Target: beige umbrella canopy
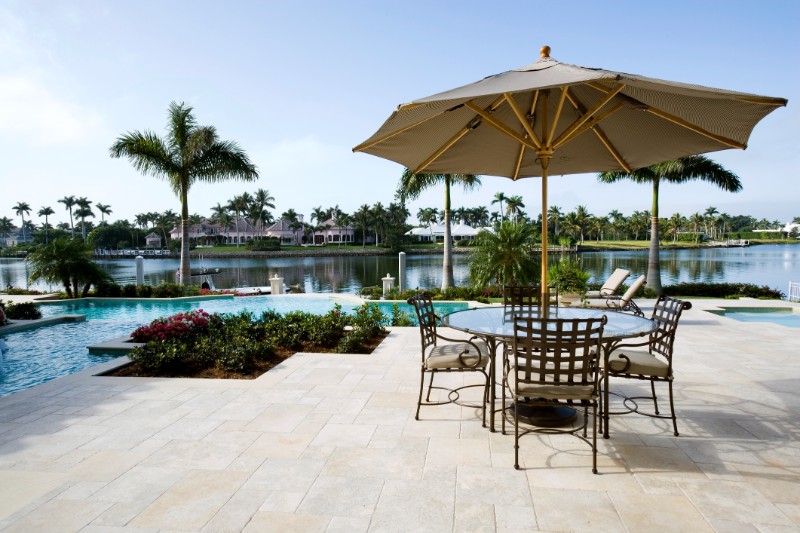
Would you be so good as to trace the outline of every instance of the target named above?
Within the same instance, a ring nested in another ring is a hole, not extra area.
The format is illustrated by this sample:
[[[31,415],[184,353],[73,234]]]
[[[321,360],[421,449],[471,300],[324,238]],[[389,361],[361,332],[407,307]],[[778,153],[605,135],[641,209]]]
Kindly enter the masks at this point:
[[[539,60],[530,65],[489,77],[471,84],[401,105],[371,137],[353,149],[398,162],[417,173],[456,173],[501,176],[511,178],[542,177],[542,289],[546,292],[547,262],[547,176],[617,170],[629,171],[675,158],[732,148],[744,149],[754,126],[773,109],[788,104],[786,99],[760,96],[560,63],[549,56],[550,47],[543,46]]]

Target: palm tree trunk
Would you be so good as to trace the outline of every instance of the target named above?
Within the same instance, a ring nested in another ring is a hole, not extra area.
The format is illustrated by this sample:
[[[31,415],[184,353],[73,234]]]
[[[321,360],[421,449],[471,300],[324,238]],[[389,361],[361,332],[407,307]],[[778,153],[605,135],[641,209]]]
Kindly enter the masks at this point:
[[[450,187],[450,180],[449,177],[445,179],[445,195],[444,232],[443,255],[443,276],[441,288],[443,292],[454,285],[454,280],[452,260],[451,222]]]
[[[181,246],[180,269],[180,281],[181,285],[188,286],[191,282],[191,276],[189,250],[189,225],[188,194],[188,186],[181,187]]]
[[[653,180],[653,195],[651,213],[651,229],[649,253],[648,264],[647,283],[649,287],[655,291],[656,295],[661,295],[662,291],[660,272],[660,253],[658,211],[659,181],[657,178]]]

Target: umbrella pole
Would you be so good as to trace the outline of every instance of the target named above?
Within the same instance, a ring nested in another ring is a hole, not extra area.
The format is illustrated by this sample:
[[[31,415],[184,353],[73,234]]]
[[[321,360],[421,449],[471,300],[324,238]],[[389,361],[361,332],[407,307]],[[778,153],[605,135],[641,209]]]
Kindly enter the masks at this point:
[[[548,193],[548,173],[547,173],[550,155],[542,155],[540,152],[539,157],[542,170],[542,182],[541,186],[542,200],[542,217],[541,240],[541,274],[540,285],[542,308],[547,311],[550,302],[549,295],[549,291],[547,275],[548,271]]]

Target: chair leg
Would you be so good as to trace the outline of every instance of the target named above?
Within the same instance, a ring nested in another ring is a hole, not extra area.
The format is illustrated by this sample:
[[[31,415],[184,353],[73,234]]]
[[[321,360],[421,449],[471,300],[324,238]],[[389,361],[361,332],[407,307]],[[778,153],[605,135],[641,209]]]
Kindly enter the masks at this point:
[[[655,380],[651,380],[651,386],[652,396],[654,404],[654,411],[656,415],[659,415],[660,413],[658,408],[656,392],[655,391]]]
[[[419,416],[420,410],[422,403],[422,399],[424,387],[424,379],[425,373],[424,368],[421,371],[421,379],[419,395],[418,400],[418,404],[415,417],[416,420],[419,420]]]
[[[489,398],[490,384],[490,380],[489,375],[484,372],[484,375],[486,379],[485,382],[483,398],[482,409],[482,427],[485,428],[487,427],[486,418],[487,402],[488,404]]]
[[[593,462],[593,466],[592,470],[593,474],[598,474],[597,463],[597,408],[598,404],[596,399],[593,404],[593,429],[592,444]]]
[[[431,392],[433,379],[435,371],[432,370],[430,373],[430,379],[428,387],[428,391],[426,397],[426,402],[430,402],[430,394]]]
[[[518,470],[520,469],[519,464],[519,423],[518,412],[515,408],[514,416],[515,434],[515,446],[514,444],[515,452],[515,463],[514,467]],[[518,398],[515,398],[515,402],[518,402]]]
[[[674,434],[676,437],[680,435],[677,428],[677,419],[675,414],[673,398],[673,383],[671,379],[668,383],[669,391],[669,398],[671,414],[672,419],[673,423]]]

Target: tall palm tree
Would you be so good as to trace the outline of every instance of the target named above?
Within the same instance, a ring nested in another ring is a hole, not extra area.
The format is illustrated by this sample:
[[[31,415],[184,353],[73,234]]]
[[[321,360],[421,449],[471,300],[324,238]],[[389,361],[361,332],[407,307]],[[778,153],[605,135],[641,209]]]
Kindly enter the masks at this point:
[[[453,184],[461,185],[466,192],[480,186],[481,182],[479,177],[471,174],[437,174],[415,173],[409,169],[404,169],[397,192],[401,202],[405,204],[406,199],[415,199],[426,189],[441,184],[445,185],[444,228],[443,267],[442,291],[454,286],[452,256],[451,221],[451,200],[450,191]]]
[[[506,210],[508,215],[516,222],[518,222],[523,210],[525,206],[522,197],[518,195],[510,197],[506,199]]]
[[[274,203],[275,197],[271,196],[268,190],[260,188],[253,195],[252,203],[255,208],[254,210],[258,213],[257,220],[260,234],[258,235],[263,236],[263,229],[264,223],[268,215],[265,210],[276,208]]]
[[[46,244],[50,243],[49,242],[49,236],[48,232],[49,228],[49,222],[48,218],[55,213],[51,207],[47,206],[43,206],[38,212],[38,216],[45,216],[45,222],[44,226],[46,239]]]
[[[583,244],[584,240],[584,234],[586,229],[590,223],[592,216],[588,211],[587,206],[580,205],[576,207],[575,215],[576,213],[576,221],[578,225],[580,233],[580,243]]]
[[[23,242],[27,243],[25,231],[25,214],[30,214],[31,209],[28,203],[23,202],[19,202],[11,208],[15,211],[16,215],[21,217],[22,223],[21,227],[22,231],[23,238]]]
[[[564,214],[560,207],[556,205],[551,205],[548,209],[548,221],[552,221],[553,225],[553,234],[554,238],[557,238],[559,234],[559,225],[561,218]]]
[[[188,194],[191,187],[196,181],[215,182],[229,179],[254,180],[258,178],[258,172],[243,150],[235,142],[219,140],[216,130],[213,126],[198,126],[191,107],[183,103],[172,102],[168,109],[168,132],[166,138],[162,139],[152,132],[133,131],[120,136],[110,149],[110,156],[116,158],[125,156],[139,172],[167,180],[181,202],[181,241],[180,280],[183,285],[190,284],[189,229],[188,219],[189,215]]]
[[[98,210],[101,214],[101,225],[105,223],[104,218],[105,215],[110,215],[112,212],[109,205],[98,203],[96,206]]]
[[[682,183],[694,180],[700,180],[708,182],[728,192],[739,192],[743,187],[737,175],[715,162],[703,156],[698,155],[664,162],[648,167],[635,170],[630,173],[622,171],[604,172],[599,175],[599,181],[606,183],[611,183],[624,179],[629,179],[637,183],[652,183],[652,195],[650,249],[648,263],[647,283],[659,296],[662,292],[660,270],[659,249],[660,251],[658,224],[659,223],[658,204],[659,185],[661,181],[673,183]]]
[[[75,200],[77,205],[78,205],[78,209],[75,211],[75,215],[81,220],[81,229],[82,237],[85,244],[86,238],[85,219],[88,217],[95,217],[94,213],[91,209],[92,201],[87,199],[86,197],[81,197]]]
[[[375,232],[375,247],[379,246],[380,242],[380,234],[385,229],[386,221],[386,211],[381,202],[376,202],[370,209],[370,222]]]
[[[240,225],[241,213],[247,209],[249,195],[245,194],[237,196],[228,201],[227,207],[230,211],[234,212],[236,216],[235,218],[236,240],[237,249],[240,242],[240,233],[239,229]]]
[[[71,238],[75,239],[74,238],[74,232],[73,213],[72,209],[76,204],[76,198],[73,196],[66,196],[57,202],[64,204],[65,208],[69,211],[70,219]]]
[[[499,211],[504,220],[505,219],[503,206],[503,202],[507,201],[508,198],[506,196],[503,192],[496,192],[491,204],[499,203]]]
[[[370,218],[370,208],[368,204],[362,204],[358,210],[354,213],[353,217],[355,225],[361,229],[362,241],[362,248],[365,248],[366,234],[369,228]]]

